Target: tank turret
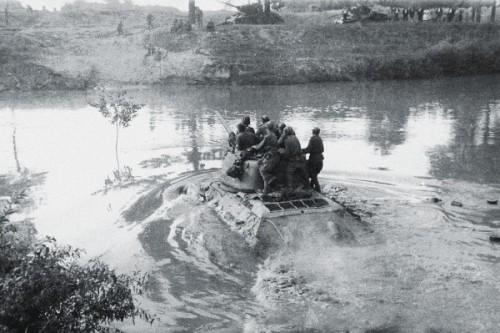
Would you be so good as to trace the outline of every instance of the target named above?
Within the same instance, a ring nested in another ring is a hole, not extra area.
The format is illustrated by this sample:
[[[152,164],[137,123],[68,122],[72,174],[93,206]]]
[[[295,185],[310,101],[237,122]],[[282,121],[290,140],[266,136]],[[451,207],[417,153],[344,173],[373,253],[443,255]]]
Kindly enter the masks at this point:
[[[229,152],[228,153],[223,161],[220,177],[221,183],[226,186],[227,190],[231,191],[249,193],[255,192],[264,188],[264,182],[257,166],[258,160],[247,160],[242,164],[243,174],[238,178],[233,178],[227,175],[226,171],[231,167],[238,158],[236,154]]]

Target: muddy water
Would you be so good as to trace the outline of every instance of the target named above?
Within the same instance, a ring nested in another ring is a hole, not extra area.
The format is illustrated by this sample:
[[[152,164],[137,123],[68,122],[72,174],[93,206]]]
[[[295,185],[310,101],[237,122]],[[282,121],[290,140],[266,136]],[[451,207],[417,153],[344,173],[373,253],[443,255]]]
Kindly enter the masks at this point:
[[[473,331],[496,332],[500,326],[499,246],[489,242],[489,234],[500,227],[500,209],[485,202],[500,195],[500,81],[498,76],[428,81],[267,87],[221,88],[199,87],[134,90],[129,94],[146,106],[128,128],[119,131],[119,157],[121,165],[131,167],[131,176],[122,183],[115,181],[114,128],[86,103],[93,95],[18,94],[0,96],[0,172],[29,176],[45,172],[45,182],[31,187],[36,206],[28,214],[35,219],[39,233],[53,235],[61,242],[85,248],[89,256],[98,256],[121,271],[141,270],[150,274],[151,289],[140,302],[161,320],[152,326],[124,324],[126,331],[148,332],[181,331],[312,331],[469,332]],[[305,146],[313,126],[320,126],[326,150],[322,182],[327,190],[357,207],[372,231],[345,230],[333,238],[312,233],[310,242],[286,244],[269,258],[261,256],[221,222],[212,210],[198,201],[197,183],[215,177],[211,169],[219,167],[226,135],[214,112],[219,110],[233,127],[243,115],[250,114],[253,124],[263,114],[292,125]],[[463,203],[462,207],[451,206],[453,200]],[[429,200],[434,197],[442,199],[437,204]]]

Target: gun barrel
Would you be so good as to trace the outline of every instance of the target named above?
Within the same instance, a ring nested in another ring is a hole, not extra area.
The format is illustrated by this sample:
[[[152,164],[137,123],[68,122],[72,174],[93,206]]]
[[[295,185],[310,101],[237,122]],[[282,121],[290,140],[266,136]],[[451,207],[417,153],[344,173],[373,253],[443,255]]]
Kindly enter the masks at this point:
[[[218,0],[216,0],[217,2],[222,3],[224,4],[238,9],[239,7],[230,3]]]
[[[232,132],[222,116],[219,112],[220,111],[215,111],[215,112],[223,126],[227,133],[230,134]]]

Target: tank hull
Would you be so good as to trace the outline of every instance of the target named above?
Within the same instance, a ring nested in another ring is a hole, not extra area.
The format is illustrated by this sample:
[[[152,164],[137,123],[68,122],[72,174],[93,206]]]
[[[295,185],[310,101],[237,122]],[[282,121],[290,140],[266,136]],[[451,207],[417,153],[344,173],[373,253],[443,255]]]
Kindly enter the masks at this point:
[[[282,201],[267,201],[261,196],[253,193],[229,192],[219,180],[210,184],[206,192],[206,198],[218,213],[222,220],[228,224],[233,230],[241,234],[250,245],[254,246],[259,243],[268,245],[285,242],[304,236],[302,231],[311,230],[310,226],[322,229],[330,229],[334,228],[335,219],[343,214],[343,207],[321,194],[314,192],[307,198]]]

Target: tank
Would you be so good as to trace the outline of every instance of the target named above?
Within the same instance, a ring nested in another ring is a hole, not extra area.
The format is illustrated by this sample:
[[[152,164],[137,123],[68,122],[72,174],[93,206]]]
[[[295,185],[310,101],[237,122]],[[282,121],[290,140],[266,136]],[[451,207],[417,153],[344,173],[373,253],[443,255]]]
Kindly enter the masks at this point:
[[[239,178],[233,178],[226,175],[227,169],[232,166],[237,157],[236,153],[228,152],[224,159],[221,170],[211,182],[202,187],[202,196],[215,210],[224,222],[228,224],[231,229],[241,234],[252,247],[261,244],[269,245],[284,242],[301,237],[307,237],[307,232],[313,231],[335,233],[335,220],[343,215],[344,210],[342,206],[320,193],[310,190],[303,190],[284,194],[279,192],[263,195],[259,192],[263,187],[263,180],[259,172],[256,160],[248,160],[243,163],[244,174]]]
[[[240,6],[235,6],[231,4],[222,2],[237,9],[239,12],[235,14],[229,18],[223,23],[228,24],[280,24],[284,23],[283,18],[278,14],[274,12],[265,12],[260,4],[256,3]]]
[[[385,21],[390,19],[388,15],[371,10],[367,5],[363,5],[355,7],[351,8],[348,11],[347,19],[345,20],[342,19],[338,22],[343,24],[368,21]]]

